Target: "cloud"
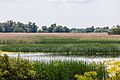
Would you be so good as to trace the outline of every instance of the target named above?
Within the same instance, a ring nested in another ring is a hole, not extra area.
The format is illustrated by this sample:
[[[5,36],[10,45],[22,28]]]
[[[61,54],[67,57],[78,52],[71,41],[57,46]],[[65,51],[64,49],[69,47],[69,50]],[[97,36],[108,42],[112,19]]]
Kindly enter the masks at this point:
[[[49,1],[59,3],[75,3],[80,4],[89,3],[93,1],[91,0],[47,0]]]

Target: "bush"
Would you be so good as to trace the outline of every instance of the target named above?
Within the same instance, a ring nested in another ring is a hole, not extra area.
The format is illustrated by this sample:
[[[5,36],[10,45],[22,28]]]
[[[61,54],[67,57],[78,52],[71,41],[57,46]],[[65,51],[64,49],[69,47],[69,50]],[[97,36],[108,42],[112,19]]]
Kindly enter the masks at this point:
[[[3,80],[35,80],[36,71],[35,70],[32,64],[26,60],[23,60],[19,58],[15,59],[11,59],[6,55],[2,56],[0,56],[0,79]]]
[[[95,71],[91,71],[89,72],[85,72],[84,75],[75,75],[76,80],[99,80],[97,77],[97,73]]]

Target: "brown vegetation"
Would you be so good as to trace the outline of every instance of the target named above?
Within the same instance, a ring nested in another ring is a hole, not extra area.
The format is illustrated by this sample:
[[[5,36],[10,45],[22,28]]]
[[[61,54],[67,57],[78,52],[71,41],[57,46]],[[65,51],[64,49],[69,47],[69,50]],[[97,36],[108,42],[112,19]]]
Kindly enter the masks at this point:
[[[32,37],[32,39],[38,36],[54,37],[58,37],[59,39],[59,37],[64,38],[120,38],[120,35],[109,35],[106,33],[0,33],[0,39],[19,39],[30,40]]]

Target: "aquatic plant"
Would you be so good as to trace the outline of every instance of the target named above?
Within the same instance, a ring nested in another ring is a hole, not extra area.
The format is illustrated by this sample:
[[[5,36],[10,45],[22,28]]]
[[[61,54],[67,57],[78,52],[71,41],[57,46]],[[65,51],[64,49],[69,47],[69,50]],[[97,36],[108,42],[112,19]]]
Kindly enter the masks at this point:
[[[99,80],[106,79],[107,77],[107,73],[105,69],[105,66],[99,63],[95,64],[96,63],[91,63],[91,64],[81,61],[52,61],[47,63],[41,62],[39,62],[35,63],[35,67],[37,72],[37,77],[38,75],[37,79],[44,80],[73,80],[75,79],[74,75],[79,74],[81,75],[85,73],[86,72],[92,71],[96,71],[97,73],[96,79],[97,78],[101,79]],[[87,73],[86,74],[87,76]]]

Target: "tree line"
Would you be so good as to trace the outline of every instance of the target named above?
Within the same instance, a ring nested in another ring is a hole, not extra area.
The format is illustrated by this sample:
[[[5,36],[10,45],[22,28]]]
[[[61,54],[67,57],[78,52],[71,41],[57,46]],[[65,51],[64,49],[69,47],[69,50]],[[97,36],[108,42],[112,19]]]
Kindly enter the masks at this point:
[[[29,22],[27,23],[29,24],[25,24],[20,22],[15,22],[11,20],[9,20],[6,22],[0,23],[0,32],[29,32],[33,33],[37,32],[38,27],[37,26],[35,23]]]
[[[55,23],[53,24],[51,24],[50,27],[44,26],[41,27],[41,29],[39,29],[39,32],[44,33],[54,33],[58,32],[61,33],[59,32],[72,33],[97,33],[108,32],[109,31],[109,27],[108,26],[106,27],[100,28],[102,27],[97,27],[95,28],[94,26],[83,29],[84,28],[73,28],[71,29],[66,26],[58,25]]]
[[[8,20],[8,21],[1,23],[0,21],[0,32],[5,32],[3,33],[12,32],[18,32],[33,33],[39,32],[42,33],[103,33],[103,32],[107,33],[111,35],[115,34],[116,35],[120,34],[120,25],[113,26],[110,30],[108,26],[101,28],[103,27],[96,27],[96,28],[93,26],[85,28],[71,28],[71,29],[66,26],[58,25],[56,23],[52,24],[49,26],[42,26],[40,30],[39,27],[35,24],[37,23],[31,22],[27,22],[29,23],[25,24],[21,22],[16,22],[12,20]]]

